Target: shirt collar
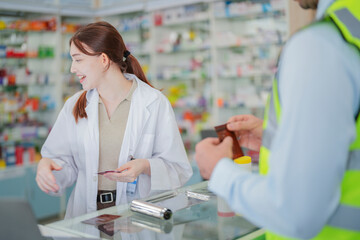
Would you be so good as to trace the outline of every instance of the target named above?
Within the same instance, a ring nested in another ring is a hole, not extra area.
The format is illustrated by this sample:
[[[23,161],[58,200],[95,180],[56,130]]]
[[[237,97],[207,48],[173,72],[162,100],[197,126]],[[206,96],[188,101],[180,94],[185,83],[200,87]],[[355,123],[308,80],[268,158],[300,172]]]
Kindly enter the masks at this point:
[[[126,100],[131,101],[131,100],[133,93],[135,90],[137,86],[137,82],[134,78],[132,81],[132,85],[126,97],[125,98]]]
[[[316,14],[316,20],[321,20],[319,19],[323,18],[324,14],[325,14],[326,10],[335,0],[319,0],[319,1]]]
[[[137,85],[138,85],[136,80],[135,79],[131,79],[127,77],[126,79],[130,81],[132,81],[132,85],[128,93],[124,99],[123,101],[126,100],[131,101],[131,100],[133,93],[137,87]],[[103,103],[100,97],[99,98],[99,103],[103,104],[101,103]]]

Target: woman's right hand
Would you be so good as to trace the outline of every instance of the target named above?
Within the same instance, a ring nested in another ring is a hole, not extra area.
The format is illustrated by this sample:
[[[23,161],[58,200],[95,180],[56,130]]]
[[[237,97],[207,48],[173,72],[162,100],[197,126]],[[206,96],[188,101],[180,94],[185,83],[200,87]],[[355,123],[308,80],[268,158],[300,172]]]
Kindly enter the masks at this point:
[[[59,186],[56,184],[56,180],[52,172],[54,170],[58,171],[62,169],[62,167],[61,167],[55,163],[52,159],[47,158],[43,158],[39,161],[37,169],[36,181],[40,189],[46,193],[52,192],[56,192],[59,190]]]
[[[263,120],[260,119],[252,115],[237,115],[232,117],[228,121],[227,128],[231,131],[235,132],[238,139],[240,145],[254,151],[260,151],[261,144],[262,140],[262,136],[263,128],[262,130]]]

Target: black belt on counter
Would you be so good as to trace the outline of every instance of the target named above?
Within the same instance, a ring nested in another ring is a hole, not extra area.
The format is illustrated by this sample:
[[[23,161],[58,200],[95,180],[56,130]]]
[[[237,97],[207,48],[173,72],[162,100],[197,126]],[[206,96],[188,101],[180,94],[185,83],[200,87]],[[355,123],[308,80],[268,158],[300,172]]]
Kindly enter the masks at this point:
[[[112,191],[107,191],[99,190],[98,193],[97,198],[97,202],[99,202],[103,204],[115,202],[116,200],[116,190]]]

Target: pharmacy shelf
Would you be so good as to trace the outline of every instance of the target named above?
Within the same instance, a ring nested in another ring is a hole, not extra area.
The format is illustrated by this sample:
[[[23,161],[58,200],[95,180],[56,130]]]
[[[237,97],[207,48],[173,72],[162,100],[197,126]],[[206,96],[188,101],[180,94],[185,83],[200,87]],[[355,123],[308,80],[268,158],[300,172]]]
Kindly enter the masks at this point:
[[[31,182],[35,179],[29,179],[29,171],[34,172],[35,166],[26,162],[21,166],[22,158],[27,159],[30,153],[28,151],[32,154],[40,149],[54,122],[63,103],[58,93],[61,91],[58,80],[61,74],[57,69],[60,59],[59,50],[55,48],[59,42],[61,23],[52,16],[41,16],[41,20],[33,21],[33,14],[25,14],[21,17],[6,17],[0,16],[0,20],[6,21],[6,25],[14,28],[0,30],[0,43],[1,47],[0,70],[0,143],[1,153],[0,158],[1,166],[8,165],[5,169],[0,171],[4,185],[8,184],[10,175],[19,176],[15,182]],[[54,23],[58,24],[55,31],[51,30],[20,30],[23,28],[45,26],[44,21],[52,25]],[[35,188],[30,191],[27,187],[25,197],[31,200],[31,194],[37,191]],[[22,177],[18,175],[24,172],[24,168],[26,172],[26,176]],[[40,212],[39,216],[43,216]]]

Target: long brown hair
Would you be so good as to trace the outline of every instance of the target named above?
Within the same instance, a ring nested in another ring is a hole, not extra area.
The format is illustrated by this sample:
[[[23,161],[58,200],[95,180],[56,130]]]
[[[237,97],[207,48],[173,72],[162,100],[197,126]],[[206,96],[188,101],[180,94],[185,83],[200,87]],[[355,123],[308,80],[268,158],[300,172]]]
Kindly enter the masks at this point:
[[[147,79],[139,63],[135,57],[129,53],[121,36],[114,26],[104,21],[89,24],[79,29],[71,38],[69,44],[73,44],[82,52],[87,55],[94,56],[98,56],[103,53],[107,55],[111,61],[119,67],[122,73],[130,73],[136,75],[138,78],[152,87],[152,86]],[[73,109],[73,114],[77,123],[79,118],[88,118],[85,110],[86,104],[86,95],[87,91],[84,91],[79,98]],[[85,49],[84,44],[92,50],[94,52],[90,52]],[[109,68],[110,64],[106,67]]]

